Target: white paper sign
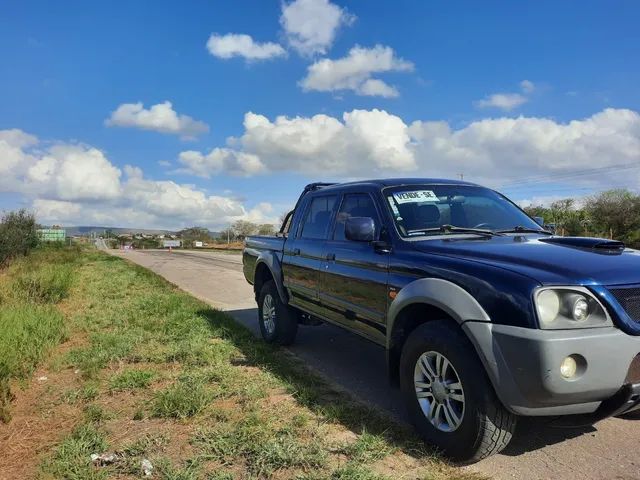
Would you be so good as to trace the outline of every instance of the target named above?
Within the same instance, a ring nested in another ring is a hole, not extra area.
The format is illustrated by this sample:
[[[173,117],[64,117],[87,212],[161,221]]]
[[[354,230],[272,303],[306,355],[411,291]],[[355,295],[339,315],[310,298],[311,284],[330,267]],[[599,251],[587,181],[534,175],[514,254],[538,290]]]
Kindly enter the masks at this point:
[[[422,191],[413,191],[399,192],[393,193],[393,197],[398,204],[412,203],[435,202],[439,200],[437,196],[433,191],[424,190]]]

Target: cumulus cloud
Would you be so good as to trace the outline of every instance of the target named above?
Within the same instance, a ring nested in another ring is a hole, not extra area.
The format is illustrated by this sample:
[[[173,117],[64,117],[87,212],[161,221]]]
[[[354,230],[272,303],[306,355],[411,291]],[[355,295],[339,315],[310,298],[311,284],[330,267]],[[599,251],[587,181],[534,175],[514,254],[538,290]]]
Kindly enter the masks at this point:
[[[0,130],[0,189],[3,184],[11,183],[12,179],[11,174],[17,174],[24,171],[25,165],[31,163],[31,156],[23,149],[37,143],[37,138],[22,131],[17,129],[11,129],[9,130]]]
[[[0,154],[0,171],[5,172],[0,183],[0,192],[10,192],[24,195],[28,199],[32,199],[32,206],[41,222],[76,224],[84,223],[117,226],[129,226],[167,228],[180,228],[197,224],[213,228],[226,225],[238,219],[259,219],[264,222],[275,220],[270,215],[266,206],[262,205],[249,210],[238,200],[228,196],[211,195],[190,185],[184,185],[168,180],[162,181],[147,179],[140,168],[131,165],[121,169],[111,163],[103,152],[91,146],[65,143],[43,144],[35,137],[19,130],[0,130],[0,148],[10,147],[17,157],[13,158]]]
[[[392,48],[376,44],[373,48],[366,48],[358,46],[352,48],[346,56],[337,60],[325,59],[319,60],[308,67],[306,77],[301,80],[300,84],[304,91],[319,91],[328,92],[346,90],[350,90],[360,95],[376,95],[386,97],[398,97],[398,91],[381,80],[370,78],[373,74],[389,72],[405,72],[412,71],[414,67],[412,63],[397,57]]]
[[[482,99],[475,102],[475,106],[479,108],[494,108],[506,111],[510,111],[520,106],[529,101],[529,96],[536,88],[534,83],[528,80],[524,80],[520,82],[520,88],[523,93],[497,93],[491,94]]]
[[[194,119],[186,115],[179,114],[174,110],[171,102],[165,100],[165,102],[153,105],[149,109],[145,109],[143,103],[127,103],[119,105],[116,110],[112,112],[110,116],[105,122],[106,126],[130,127],[156,131],[161,133],[178,135],[184,139],[193,139],[198,135],[209,131],[209,126],[205,123]]]
[[[374,109],[370,111],[360,110],[345,113],[341,120],[325,115],[289,118],[282,116],[276,118],[273,122],[264,116],[252,113],[246,113],[244,121],[245,132],[242,137],[234,142],[241,146],[243,151],[257,155],[265,166],[272,171],[293,170],[306,173],[325,175],[330,172],[336,174],[362,174],[362,166],[367,165],[377,171],[392,169],[399,171],[408,171],[415,168],[415,161],[409,148],[408,128],[400,118],[383,111]]]
[[[635,162],[640,158],[640,115],[634,111],[622,109],[606,109],[587,118],[564,123],[545,118],[529,117],[483,119],[457,129],[445,121],[418,121],[408,124],[399,117],[382,110],[348,111],[339,118],[321,114],[310,117],[277,117],[273,120],[251,112],[244,115],[244,134],[228,141],[236,156],[243,153],[255,156],[255,162],[261,165],[260,172],[297,172],[313,178],[330,178],[337,179],[380,176],[415,175],[429,177],[454,177],[461,171],[467,178],[494,186],[506,184],[511,179],[550,175],[550,184],[556,174],[580,171],[580,166],[597,164],[603,167]],[[607,188],[613,179],[622,176],[613,169],[596,177],[578,177],[577,182],[587,182],[597,188]],[[216,160],[209,168],[204,160],[197,164],[203,169],[200,174],[214,174],[228,167]],[[238,168],[231,163],[231,171]]]
[[[326,54],[333,43],[340,27],[350,25],[355,21],[356,17],[328,0],[296,0],[289,3],[284,2],[280,21],[289,44],[302,55],[308,56],[316,54]]]
[[[191,150],[180,153],[178,160],[184,167],[182,171],[206,178],[221,172],[225,172],[237,175],[248,176],[265,172],[265,167],[257,156],[253,154],[238,151],[228,148],[214,148],[206,155],[200,152]]]
[[[47,153],[29,167],[25,180],[25,185],[30,191],[48,194],[62,200],[88,200],[95,201],[113,199],[121,195],[120,180],[121,171],[112,165],[100,150],[80,145],[67,145],[59,144],[48,149]]]
[[[248,61],[265,60],[278,57],[285,56],[286,52],[283,47],[276,43],[270,42],[261,43],[255,42],[251,36],[244,34],[234,34],[230,33],[225,35],[212,34],[207,43],[207,50],[214,56],[224,59],[229,59],[235,57],[241,57]]]
[[[480,108],[497,108],[505,111],[509,111],[526,103],[529,100],[524,95],[517,93],[496,93],[488,96],[483,99],[476,102],[476,106]]]

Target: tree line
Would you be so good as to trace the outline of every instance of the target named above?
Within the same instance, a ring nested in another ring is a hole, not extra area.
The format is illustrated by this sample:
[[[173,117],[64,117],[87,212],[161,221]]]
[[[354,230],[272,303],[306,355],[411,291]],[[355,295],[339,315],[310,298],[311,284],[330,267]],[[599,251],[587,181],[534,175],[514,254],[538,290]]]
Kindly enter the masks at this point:
[[[628,246],[634,248],[640,248],[640,196],[626,189],[612,189],[584,198],[579,201],[569,198],[556,201],[547,207],[540,206],[530,206],[523,209],[531,216],[544,218],[546,224],[555,225],[556,234],[574,236],[591,236],[615,239],[622,241]]]

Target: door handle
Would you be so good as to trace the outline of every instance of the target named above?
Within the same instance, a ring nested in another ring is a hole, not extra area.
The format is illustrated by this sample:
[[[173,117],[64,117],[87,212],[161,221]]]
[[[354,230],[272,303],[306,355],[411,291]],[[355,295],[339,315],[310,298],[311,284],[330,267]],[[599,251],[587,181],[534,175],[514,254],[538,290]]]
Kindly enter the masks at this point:
[[[325,259],[328,261],[335,261],[336,258],[335,253],[328,253],[327,255],[326,253]]]
[[[298,248],[294,248],[292,254],[295,256],[300,255],[300,249]]]

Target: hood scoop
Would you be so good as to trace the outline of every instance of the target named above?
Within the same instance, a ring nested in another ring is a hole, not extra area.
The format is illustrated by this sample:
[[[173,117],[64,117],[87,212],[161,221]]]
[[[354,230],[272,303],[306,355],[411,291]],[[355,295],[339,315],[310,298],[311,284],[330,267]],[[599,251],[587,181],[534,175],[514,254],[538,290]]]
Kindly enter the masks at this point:
[[[612,240],[596,238],[580,237],[554,237],[544,238],[538,240],[547,243],[570,247],[594,251],[595,253],[610,254],[618,254],[625,250],[625,245],[623,242]]]

